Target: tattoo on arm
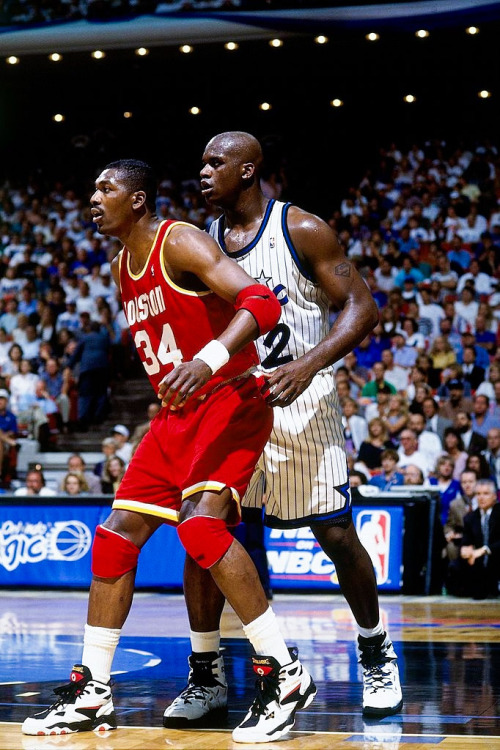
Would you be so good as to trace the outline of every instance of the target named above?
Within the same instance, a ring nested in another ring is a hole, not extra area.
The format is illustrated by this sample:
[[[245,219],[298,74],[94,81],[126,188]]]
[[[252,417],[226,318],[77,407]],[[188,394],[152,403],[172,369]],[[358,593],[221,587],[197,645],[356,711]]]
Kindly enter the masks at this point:
[[[345,277],[349,277],[351,273],[351,271],[350,264],[347,262],[343,262],[334,267],[334,271],[335,275]]]

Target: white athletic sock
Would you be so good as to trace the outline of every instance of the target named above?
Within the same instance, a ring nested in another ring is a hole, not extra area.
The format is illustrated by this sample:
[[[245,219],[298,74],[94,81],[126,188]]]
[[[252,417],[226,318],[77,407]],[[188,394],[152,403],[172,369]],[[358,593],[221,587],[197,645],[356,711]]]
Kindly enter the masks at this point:
[[[82,659],[82,664],[89,668],[94,679],[105,684],[109,682],[111,673],[111,666],[120,637],[121,629],[113,629],[91,626],[86,623],[84,635],[84,645]]]
[[[244,633],[252,645],[257,655],[270,656],[276,659],[281,666],[289,664],[291,660],[288,648],[281,634],[279,626],[275,614],[270,606],[264,613],[253,621],[243,626]]]
[[[380,619],[378,623],[373,629],[367,628],[363,628],[357,624],[358,632],[362,637],[366,638],[370,638],[381,635],[385,632],[382,623]]]
[[[199,653],[207,653],[214,652],[219,654],[220,640],[220,630],[205,632],[198,632],[190,630],[190,637],[192,652]]]

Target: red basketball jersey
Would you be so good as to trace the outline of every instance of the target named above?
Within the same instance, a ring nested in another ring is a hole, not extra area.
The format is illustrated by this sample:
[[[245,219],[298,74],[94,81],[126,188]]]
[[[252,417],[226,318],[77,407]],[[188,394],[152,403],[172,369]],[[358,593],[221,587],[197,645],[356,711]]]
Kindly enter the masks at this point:
[[[199,292],[183,289],[174,283],[169,277],[163,261],[163,244],[171,229],[182,222],[167,220],[160,224],[146,264],[139,274],[134,274],[130,268],[130,254],[126,247],[122,249],[119,259],[119,276],[123,308],[139,355],[152,385],[156,392],[162,379],[176,366],[182,362],[189,361],[210,341],[216,338],[224,331],[235,314],[235,307],[210,290]],[[258,364],[258,355],[253,342],[233,356],[198,393],[210,392],[217,384],[238,376]]]

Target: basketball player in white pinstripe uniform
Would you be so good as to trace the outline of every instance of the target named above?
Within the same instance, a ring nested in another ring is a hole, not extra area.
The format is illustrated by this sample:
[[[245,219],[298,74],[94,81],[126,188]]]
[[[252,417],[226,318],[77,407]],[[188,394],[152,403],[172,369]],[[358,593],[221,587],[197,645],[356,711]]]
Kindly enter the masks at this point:
[[[380,621],[376,581],[371,560],[361,544],[352,521],[340,408],[336,394],[332,366],[371,332],[377,321],[377,310],[367,286],[341,249],[335,234],[323,220],[295,206],[267,199],[262,193],[259,179],[263,157],[259,142],[247,132],[228,132],[215,136],[204,149],[201,188],[207,202],[222,209],[223,214],[209,229],[224,251],[260,283],[267,284],[279,298],[283,308],[279,324],[258,342],[262,371],[268,374],[269,401],[274,407],[274,428],[242,505],[261,509],[263,492],[266,496],[266,521],[270,526],[287,527],[310,526],[322,549],[334,563],[340,585],[358,626],[358,651],[363,673],[363,714],[381,717],[400,712],[402,701],[396,655]],[[216,690],[193,668],[199,655],[219,662],[219,622],[224,599],[197,564],[187,558],[184,587],[190,622],[192,650],[188,686],[165,711],[164,726],[193,726],[206,720],[212,709],[211,690]],[[340,311],[330,330],[328,312],[331,304]]]

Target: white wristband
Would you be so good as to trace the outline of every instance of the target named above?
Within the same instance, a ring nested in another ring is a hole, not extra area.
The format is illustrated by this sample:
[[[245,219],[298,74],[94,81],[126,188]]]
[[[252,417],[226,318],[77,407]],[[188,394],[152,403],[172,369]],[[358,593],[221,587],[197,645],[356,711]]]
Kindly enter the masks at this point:
[[[228,362],[230,358],[230,354],[224,345],[218,340],[214,339],[201,349],[192,359],[200,359],[206,363],[211,369],[213,374]]]

